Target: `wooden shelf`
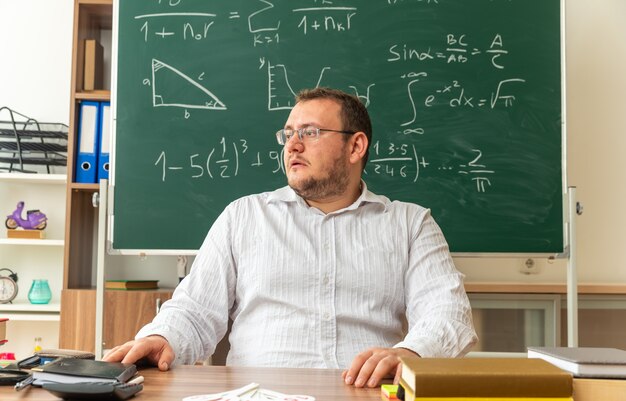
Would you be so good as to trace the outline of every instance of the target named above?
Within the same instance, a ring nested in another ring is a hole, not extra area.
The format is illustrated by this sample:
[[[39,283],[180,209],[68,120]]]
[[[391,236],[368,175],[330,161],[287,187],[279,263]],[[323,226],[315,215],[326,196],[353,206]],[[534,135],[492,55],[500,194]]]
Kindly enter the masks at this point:
[[[20,312],[33,312],[56,313],[60,312],[60,303],[36,304],[32,304],[28,302],[18,302],[20,301],[14,303],[0,304],[0,312],[4,313],[11,312],[9,313]]]
[[[79,0],[78,3],[82,5],[83,4],[102,5],[112,5],[113,1],[114,0]]]
[[[66,174],[39,174],[17,173],[0,173],[0,181],[9,182],[19,183],[36,184],[64,184],[67,182],[67,178]]]
[[[108,30],[112,29],[112,10],[113,0],[78,0],[77,2],[80,8],[81,14],[80,18],[81,22],[88,21],[91,25],[95,24],[99,30]]]
[[[76,190],[99,191],[99,184],[95,183],[71,183],[70,185],[71,189]]]
[[[65,242],[63,239],[22,239],[4,238],[0,238],[0,245],[14,245],[37,246],[56,246],[63,247]]]
[[[95,90],[93,91],[80,91],[75,93],[75,98],[78,100],[105,101],[110,101],[111,95],[111,90]]]

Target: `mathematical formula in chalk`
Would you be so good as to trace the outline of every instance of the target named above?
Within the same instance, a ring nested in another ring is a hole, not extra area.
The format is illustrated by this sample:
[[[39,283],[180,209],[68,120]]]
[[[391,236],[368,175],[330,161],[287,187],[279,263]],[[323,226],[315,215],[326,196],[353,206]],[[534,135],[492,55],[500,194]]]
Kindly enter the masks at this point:
[[[222,137],[219,143],[203,152],[174,157],[165,150],[160,151],[154,161],[155,172],[163,183],[170,179],[179,179],[183,178],[216,180],[223,179],[236,179],[248,169],[261,169],[272,174],[285,174],[283,149],[262,152],[250,149],[247,139],[229,140]],[[430,160],[419,152],[415,144],[382,143],[376,140],[370,148],[371,155],[365,170],[364,175],[383,175],[400,178],[409,183],[416,183],[421,175],[428,174],[429,169],[442,171],[451,174],[458,174],[468,178],[466,183],[473,186],[477,192],[485,192],[492,184],[490,178],[496,172],[484,164],[482,151],[478,149],[470,149],[467,153],[467,161],[453,164]]]

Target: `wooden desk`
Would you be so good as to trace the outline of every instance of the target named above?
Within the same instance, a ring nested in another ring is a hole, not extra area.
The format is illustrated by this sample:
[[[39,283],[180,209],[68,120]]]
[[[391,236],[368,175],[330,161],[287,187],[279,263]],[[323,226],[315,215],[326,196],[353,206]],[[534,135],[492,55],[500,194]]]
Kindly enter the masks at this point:
[[[253,382],[259,383],[264,388],[288,394],[303,394],[315,396],[316,401],[380,401],[380,389],[359,389],[343,384],[340,370],[318,369],[252,368],[213,366],[181,366],[167,372],[160,372],[154,368],[142,370],[141,374],[145,377],[144,390],[130,400],[179,401],[188,396],[221,392],[238,388]],[[626,401],[626,380],[604,380],[574,379],[574,401]],[[48,401],[59,399],[42,389],[32,387],[17,393],[11,386],[2,386],[0,390],[0,400],[5,401],[21,400],[32,401]]]
[[[359,389],[344,384],[341,378],[341,370],[319,369],[252,368],[215,366],[179,366],[167,372],[161,372],[153,368],[140,371],[145,378],[144,390],[129,400],[179,401],[188,396],[221,392],[238,388],[253,382],[259,383],[264,388],[288,394],[302,394],[314,396],[317,401],[358,400],[369,401],[380,401],[380,389]],[[32,387],[17,393],[12,386],[2,386],[0,390],[0,400],[5,401],[22,400],[37,401],[60,400],[43,389]]]

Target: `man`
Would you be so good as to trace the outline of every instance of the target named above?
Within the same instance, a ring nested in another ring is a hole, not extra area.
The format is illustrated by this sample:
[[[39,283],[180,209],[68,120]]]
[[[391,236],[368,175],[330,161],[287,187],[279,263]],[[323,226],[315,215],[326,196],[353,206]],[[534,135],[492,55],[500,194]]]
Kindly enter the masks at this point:
[[[284,128],[276,133],[278,142],[284,146],[284,163],[289,186],[270,192],[240,198],[228,206],[212,226],[195,260],[191,271],[151,323],[141,329],[135,340],[113,349],[104,359],[131,363],[144,358],[166,371],[173,363],[191,363],[211,355],[226,331],[229,316],[233,321],[227,363],[235,365],[332,368],[344,368],[343,378],[347,385],[375,387],[385,377],[399,373],[399,356],[452,357],[463,356],[476,341],[469,302],[463,288],[462,275],[455,268],[442,233],[426,209],[414,204],[395,202],[369,192],[361,177],[367,159],[372,130],[367,110],[356,97],[328,88],[301,91]]]

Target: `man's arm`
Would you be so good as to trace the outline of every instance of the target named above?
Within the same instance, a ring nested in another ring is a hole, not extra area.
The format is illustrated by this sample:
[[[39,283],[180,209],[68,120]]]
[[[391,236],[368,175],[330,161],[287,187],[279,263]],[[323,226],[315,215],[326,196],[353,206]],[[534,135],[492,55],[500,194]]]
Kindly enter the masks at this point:
[[[211,228],[194,262],[189,275],[178,285],[171,299],[164,303],[154,320],[139,331],[134,341],[129,342],[113,349],[107,356],[108,360],[133,360],[145,359],[155,364],[165,363],[167,368],[175,364],[188,364],[193,363],[210,355],[227,330],[228,312],[233,303],[236,278],[233,256],[230,249],[231,237],[230,214],[233,209],[229,206],[218,218]],[[161,338],[164,343],[156,344],[154,338]]]
[[[416,218],[418,223],[413,225],[415,232],[410,250],[409,263],[405,276],[404,292],[406,305],[406,314],[409,330],[404,340],[394,346],[406,348],[424,357],[462,357],[478,340],[473,326],[471,306],[463,285],[463,274],[456,269],[443,234],[428,211]]]
[[[394,376],[397,383],[401,369],[400,356],[449,357],[463,356],[477,340],[472,321],[470,304],[463,287],[463,275],[456,270],[443,235],[427,209],[416,216],[412,228],[411,246],[404,281],[404,295],[407,308],[406,313],[409,329],[405,339],[391,348],[371,348],[357,355],[348,370],[344,371],[342,375],[346,384],[353,384],[357,387],[376,387],[384,378]]]

